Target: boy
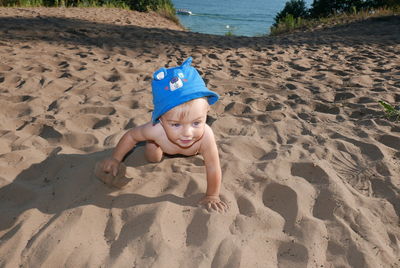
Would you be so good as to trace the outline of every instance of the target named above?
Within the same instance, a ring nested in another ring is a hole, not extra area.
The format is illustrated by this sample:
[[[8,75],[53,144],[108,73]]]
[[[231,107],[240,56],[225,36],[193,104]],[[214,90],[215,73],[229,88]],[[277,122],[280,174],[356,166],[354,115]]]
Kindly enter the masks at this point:
[[[146,159],[151,162],[160,162],[164,153],[171,155],[176,154],[191,156],[199,153],[203,156],[206,169],[207,181],[206,195],[200,200],[199,204],[204,205],[208,210],[225,211],[228,207],[219,197],[222,176],[221,171],[218,152],[213,132],[206,122],[207,113],[210,105],[214,104],[219,98],[218,94],[209,90],[195,68],[191,66],[192,58],[190,57],[180,66],[168,69],[162,68],[155,72],[153,76],[152,87],[154,110],[152,114],[152,121],[132,129],[123,135],[113,152],[112,157],[105,160],[101,163],[104,172],[117,176],[121,161],[128,152],[140,141],[146,141],[145,154]]]

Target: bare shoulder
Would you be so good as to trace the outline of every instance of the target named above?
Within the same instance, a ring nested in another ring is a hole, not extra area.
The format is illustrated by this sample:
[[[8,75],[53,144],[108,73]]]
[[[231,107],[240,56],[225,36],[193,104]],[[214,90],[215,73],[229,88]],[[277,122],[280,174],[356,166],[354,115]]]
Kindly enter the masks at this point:
[[[215,143],[214,133],[210,126],[206,124],[205,127],[205,129],[204,138],[209,140],[213,140]]]
[[[161,135],[162,135],[164,130],[160,124],[154,124],[151,122],[149,122],[142,125],[135,127],[130,130],[130,134],[136,138],[136,140],[154,140]]]
[[[212,130],[210,126],[206,125],[205,126],[205,131],[202,140],[201,146],[199,152],[202,153],[203,153],[209,150],[210,148],[215,147],[216,147],[216,143],[213,130]]]

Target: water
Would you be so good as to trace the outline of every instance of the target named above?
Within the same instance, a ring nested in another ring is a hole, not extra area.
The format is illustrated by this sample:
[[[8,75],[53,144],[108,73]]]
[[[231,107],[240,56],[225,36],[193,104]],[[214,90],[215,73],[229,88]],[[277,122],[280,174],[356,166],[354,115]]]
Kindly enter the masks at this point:
[[[284,8],[286,0],[172,0],[176,9],[187,9],[193,12],[193,15],[178,15],[180,22],[191,31],[195,32],[220,35],[231,34],[237,35],[250,36],[264,35],[269,33],[269,28],[274,22],[274,16]],[[306,0],[307,5],[310,6],[313,0]]]

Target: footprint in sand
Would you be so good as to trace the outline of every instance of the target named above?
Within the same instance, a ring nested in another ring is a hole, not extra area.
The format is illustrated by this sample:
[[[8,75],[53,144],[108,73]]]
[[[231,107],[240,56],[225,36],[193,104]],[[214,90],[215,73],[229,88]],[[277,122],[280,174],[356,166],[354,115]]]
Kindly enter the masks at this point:
[[[72,148],[79,149],[85,151],[91,150],[91,149],[99,143],[98,139],[93,135],[92,134],[80,133],[69,133],[64,136],[65,140]]]
[[[3,72],[8,72],[14,69],[13,68],[13,67],[6,65],[0,63],[0,71]]]
[[[111,244],[117,239],[119,231],[122,229],[122,221],[121,217],[117,211],[108,214],[108,218],[104,232],[104,236],[106,241],[109,245]]]
[[[296,62],[289,62],[288,65],[293,69],[301,72],[305,72],[311,70],[311,67],[309,63],[305,61],[300,61],[300,60]]]
[[[95,129],[99,129],[107,126],[111,124],[111,120],[107,117],[105,118],[104,118],[98,121],[92,128]]]
[[[25,102],[29,101],[35,98],[31,97],[33,96],[27,95],[24,95],[20,96],[9,96],[3,97],[3,100],[6,100],[14,103]]]
[[[67,68],[71,65],[66,61],[63,61],[59,63],[58,66],[63,69]]]
[[[62,74],[57,78],[69,78],[73,76],[68,72],[62,72]]]
[[[298,211],[298,205],[297,194],[294,190],[287,186],[275,183],[267,185],[264,191],[263,196],[263,202],[265,206],[280,214],[285,220],[284,231],[292,232],[295,227],[295,222],[297,217]]]
[[[187,226],[187,221],[190,214],[191,216],[192,210],[190,209],[180,209],[173,206],[167,206],[160,212],[161,216],[159,219],[162,224],[160,224],[160,232],[159,236],[166,245],[170,248],[177,249],[177,250],[181,249],[185,246],[186,234],[184,230],[185,226]]]
[[[368,267],[366,264],[364,254],[355,246],[353,242],[348,243],[350,244],[346,250],[341,243],[337,243],[336,241],[329,240],[331,241],[328,241],[327,253],[328,259],[330,259],[335,256],[342,256],[342,258],[347,259],[349,264],[349,267]],[[351,239],[346,239],[349,240]]]
[[[381,143],[396,150],[400,150],[400,138],[398,137],[386,134],[381,136],[376,139]]]
[[[90,129],[93,129],[96,124],[100,121],[100,119],[94,115],[90,114],[86,114],[81,115],[78,115],[70,118],[65,121],[65,126],[69,129],[78,131]]]
[[[305,163],[293,163],[291,169],[291,175],[301,177],[308,181],[309,183],[319,185],[324,184],[328,184],[329,182],[329,177],[327,173],[322,169],[318,166],[313,163],[309,162]]]
[[[57,100],[54,100],[48,107],[47,111],[51,111],[56,109],[58,108],[58,104]]]
[[[116,110],[112,107],[85,107],[80,110],[81,113],[88,114],[94,114],[107,115],[111,115],[115,114]]]
[[[242,103],[236,102],[232,102],[226,106],[224,110],[229,113],[235,115],[241,115],[252,112],[252,108],[248,105]]]
[[[278,151],[277,153],[276,149],[275,149],[271,151],[262,156],[259,160],[261,161],[265,161],[272,160],[276,159],[278,155]]]
[[[297,88],[297,86],[293,84],[289,83],[286,83],[285,86],[287,89],[292,90],[296,90]]]
[[[220,143],[221,151],[225,153],[234,155],[243,160],[244,161],[250,161],[257,160],[261,158],[266,154],[266,150],[256,143],[250,140],[246,137],[239,136],[235,137],[232,137],[231,141],[227,141],[226,143]],[[236,146],[232,146],[233,143]]]
[[[334,98],[334,102],[346,100],[357,97],[352,93],[348,92],[339,92],[341,93],[336,93]]]
[[[237,199],[237,204],[239,209],[239,213],[243,215],[251,217],[252,216],[256,214],[256,210],[254,205],[253,205],[252,201],[247,198],[243,196],[239,196]]]
[[[113,226],[105,227],[115,233],[118,233],[118,237],[115,241],[111,243],[110,252],[110,258],[114,259],[118,258],[124,251],[125,248],[131,243],[142,236],[145,233],[149,232],[150,228],[155,220],[155,211],[143,213],[130,218],[127,216],[122,218],[123,223],[121,224],[122,226],[120,230],[113,228]],[[109,230],[109,238],[113,238],[117,235],[113,235]],[[109,225],[113,223],[109,221]],[[123,219],[127,218],[129,219]]]
[[[357,103],[361,104],[372,103],[376,103],[377,101],[369,97],[360,97],[357,102]]]
[[[238,268],[242,266],[240,264],[242,251],[235,244],[231,239],[227,238],[227,239],[223,240],[219,246],[216,252],[212,262],[211,264],[211,268],[219,268],[221,267]]]
[[[121,80],[123,80],[123,76],[118,72],[116,72],[112,73],[112,74],[108,76],[104,76],[103,78],[105,81],[112,82],[117,82]]]
[[[305,268],[308,267],[308,258],[309,260],[308,252],[307,248],[304,246],[295,242],[282,242],[279,248],[277,253],[278,267],[282,268],[287,267]]]
[[[346,137],[338,133],[335,133],[329,137],[336,139],[340,139],[350,143],[359,148],[362,154],[370,160],[374,161],[383,159],[384,156],[381,150],[376,146],[372,144],[366,143]]]
[[[124,128],[124,130],[127,130],[137,126],[137,124],[133,121],[135,120],[131,118],[126,124]]]
[[[333,114],[337,115],[341,112],[340,111],[339,107],[326,105],[327,104],[317,103],[316,102],[314,110],[317,112],[325,113],[329,114]]]
[[[183,195],[184,197],[188,197],[192,196],[197,193],[201,192],[201,188],[196,180],[191,179],[189,182]]]
[[[285,106],[282,103],[274,101],[272,101],[268,103],[265,109],[265,111],[269,111],[280,110]]]
[[[289,101],[288,102],[292,104],[293,102],[292,103],[293,100],[294,102],[294,104],[300,104],[307,105],[307,102],[302,99],[299,95],[295,94],[290,94],[292,95],[288,95],[288,100],[291,100],[292,100],[292,101],[289,102]]]
[[[334,198],[331,192],[326,189],[322,188],[319,193],[317,199],[316,197],[315,203],[313,209],[313,216],[322,220],[332,220],[334,217],[334,212],[338,205],[337,201]]]
[[[51,142],[59,142],[63,135],[53,127],[48,125],[43,125],[40,131],[39,136]]]
[[[136,100],[132,100],[128,105],[129,108],[130,106],[130,109],[138,109],[140,107],[139,103],[140,102]]]
[[[116,146],[116,145],[118,142],[119,135],[117,134],[113,134],[108,136],[104,139],[103,144],[103,146],[108,147],[112,147]]]
[[[390,131],[392,132],[396,132],[399,133],[400,131],[400,126],[392,126]]]
[[[188,226],[186,230],[187,235],[186,242],[186,246],[200,246],[207,240],[208,236],[208,232],[209,230],[207,226],[210,218],[210,214],[206,214],[201,210],[197,210],[191,222]]]

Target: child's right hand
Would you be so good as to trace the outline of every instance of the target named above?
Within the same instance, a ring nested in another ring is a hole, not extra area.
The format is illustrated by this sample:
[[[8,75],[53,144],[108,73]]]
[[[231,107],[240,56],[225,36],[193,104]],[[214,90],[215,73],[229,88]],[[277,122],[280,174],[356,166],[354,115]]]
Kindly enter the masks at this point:
[[[228,209],[228,205],[219,198],[219,196],[209,196],[206,195],[199,201],[199,205],[203,206],[209,211],[226,212]]]
[[[103,160],[102,164],[102,168],[105,173],[111,173],[114,177],[117,176],[118,172],[119,166],[121,162],[117,160],[114,158],[111,157],[104,160]]]

